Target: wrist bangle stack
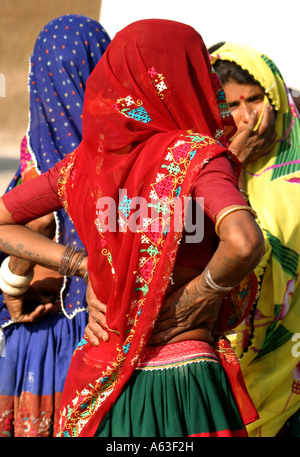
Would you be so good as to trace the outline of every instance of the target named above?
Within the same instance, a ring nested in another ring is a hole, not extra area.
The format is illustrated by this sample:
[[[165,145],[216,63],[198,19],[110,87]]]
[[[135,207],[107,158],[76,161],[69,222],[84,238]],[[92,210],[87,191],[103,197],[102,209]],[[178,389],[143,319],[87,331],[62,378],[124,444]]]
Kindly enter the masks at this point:
[[[79,268],[83,260],[86,255],[86,251],[84,247],[77,250],[76,246],[72,246],[71,244],[67,244],[67,245],[62,256],[58,272],[61,276],[65,276],[70,277],[74,276]]]
[[[206,283],[213,289],[220,292],[227,292],[231,291],[234,287],[235,286],[221,286],[215,283],[211,277],[211,275],[209,269],[209,263],[204,270],[204,275]]]
[[[23,276],[17,275],[11,272],[9,268],[9,262],[10,258],[6,257],[1,266],[0,271],[0,289],[5,293],[12,296],[19,296],[25,293],[28,289],[31,281],[33,277],[33,270],[29,275]]]
[[[219,236],[219,226],[220,224],[226,216],[236,211],[242,210],[246,210],[250,212],[255,217],[253,218],[257,218],[257,214],[251,207],[247,206],[239,205],[241,206],[235,206],[231,208],[227,211],[222,214],[217,221],[215,225],[215,231],[218,236]]]

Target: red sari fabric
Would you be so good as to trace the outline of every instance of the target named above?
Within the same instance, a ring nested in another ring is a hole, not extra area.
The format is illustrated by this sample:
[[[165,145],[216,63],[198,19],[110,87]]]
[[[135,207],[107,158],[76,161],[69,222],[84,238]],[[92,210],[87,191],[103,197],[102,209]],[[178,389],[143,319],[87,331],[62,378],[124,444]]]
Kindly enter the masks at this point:
[[[70,157],[61,171],[58,188],[62,203],[71,216],[80,237],[88,251],[90,280],[94,291],[100,300],[107,304],[107,322],[111,330],[109,342],[93,348],[84,336],[74,354],[65,386],[57,436],[93,436],[99,423],[109,410],[130,378],[145,348],[158,316],[174,266],[182,231],[178,230],[175,202],[190,194],[192,184],[202,167],[211,159],[226,151],[228,137],[235,133],[235,126],[226,103],[221,85],[209,62],[208,53],[200,36],[193,28],[180,23],[164,20],[143,20],[130,25],[118,33],[88,80],[83,113],[83,141]],[[138,231],[131,230],[130,219],[135,213],[134,197],[143,197],[152,213],[140,218],[142,223]],[[103,197],[110,203],[116,204],[110,212],[101,202]],[[234,157],[228,152],[228,157],[236,164]],[[117,214],[117,229],[113,218]]]

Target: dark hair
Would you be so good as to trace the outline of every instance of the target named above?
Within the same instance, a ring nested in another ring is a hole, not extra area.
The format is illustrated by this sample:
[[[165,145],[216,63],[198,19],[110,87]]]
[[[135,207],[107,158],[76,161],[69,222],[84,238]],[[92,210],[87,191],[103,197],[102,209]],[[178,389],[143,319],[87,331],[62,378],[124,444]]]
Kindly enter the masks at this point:
[[[219,42],[213,45],[208,48],[209,54],[211,54],[217,50],[218,49],[222,47],[226,42]]]
[[[250,84],[257,85],[261,87],[259,83],[255,79],[248,71],[243,69],[238,65],[234,62],[229,61],[225,60],[218,60],[213,64],[213,67],[220,79],[222,84],[223,85],[229,81],[232,80],[239,84]]]

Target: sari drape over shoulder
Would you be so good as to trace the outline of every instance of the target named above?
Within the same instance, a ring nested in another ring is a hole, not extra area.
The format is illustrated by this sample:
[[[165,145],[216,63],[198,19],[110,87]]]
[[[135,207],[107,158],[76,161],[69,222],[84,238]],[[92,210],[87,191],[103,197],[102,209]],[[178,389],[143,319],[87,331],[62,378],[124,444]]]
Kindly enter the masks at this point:
[[[111,332],[109,342],[93,347],[84,336],[75,352],[66,383],[57,436],[93,436],[99,424],[113,405],[133,373],[145,349],[161,308],[174,266],[184,224],[184,214],[175,210],[189,196],[193,182],[207,162],[225,151],[235,167],[239,168],[239,163],[227,150],[228,140],[234,133],[236,128],[225,100],[224,92],[217,76],[211,67],[207,50],[199,34],[192,28],[180,23],[164,20],[145,20],[131,24],[116,35],[88,81],[83,114],[83,142],[70,156],[61,173],[58,188],[60,197],[88,251],[90,281],[96,295],[107,307],[106,319]],[[136,213],[137,202],[145,203],[140,212]]]

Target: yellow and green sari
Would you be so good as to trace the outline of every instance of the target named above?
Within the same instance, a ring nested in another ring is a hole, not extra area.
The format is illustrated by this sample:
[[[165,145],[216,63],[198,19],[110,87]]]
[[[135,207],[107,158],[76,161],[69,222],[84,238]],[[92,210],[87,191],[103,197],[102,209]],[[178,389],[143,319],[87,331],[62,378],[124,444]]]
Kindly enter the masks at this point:
[[[258,436],[269,437],[277,435],[285,424],[300,409],[300,292],[299,269],[300,239],[300,123],[299,114],[287,89],[281,74],[271,59],[247,46],[226,43],[212,54],[212,64],[218,59],[233,61],[251,74],[259,82],[277,113],[276,122],[277,139],[274,147],[248,166],[245,173],[250,205],[256,210],[265,240],[265,254],[256,271],[260,287],[260,292],[249,316],[237,329],[235,348],[240,360],[247,387],[260,416],[259,420],[248,426],[249,436]],[[300,436],[300,421],[295,435]]]

